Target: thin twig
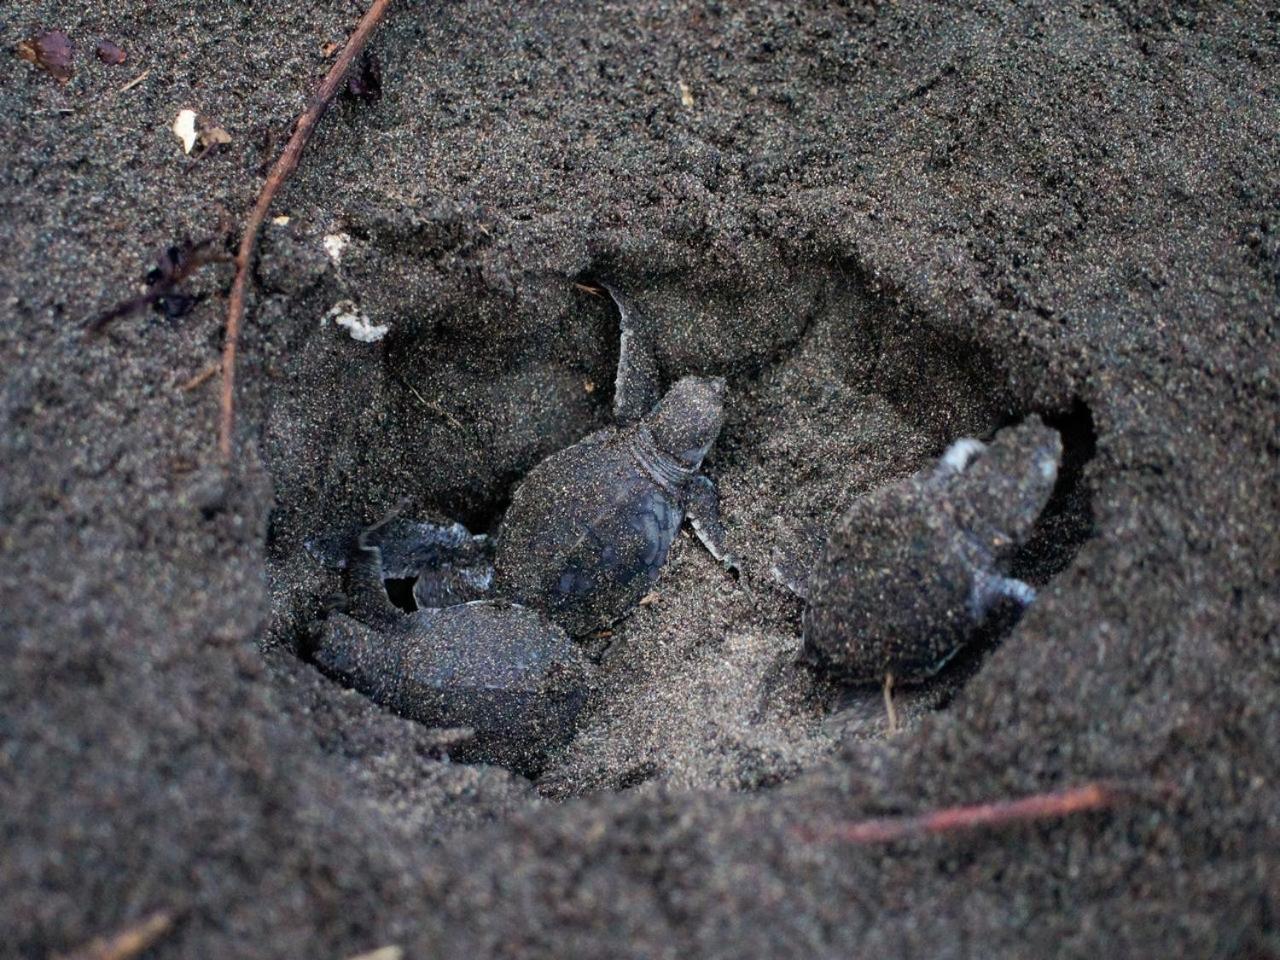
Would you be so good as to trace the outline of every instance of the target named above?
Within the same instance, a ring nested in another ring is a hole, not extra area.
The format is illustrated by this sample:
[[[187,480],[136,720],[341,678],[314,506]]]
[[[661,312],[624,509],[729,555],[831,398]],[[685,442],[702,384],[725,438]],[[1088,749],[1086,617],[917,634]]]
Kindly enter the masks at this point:
[[[381,20],[391,0],[373,0],[344,47],[296,123],[291,138],[271,169],[247,220],[235,261],[236,271],[228,303],[222,364],[222,385],[219,448],[224,462],[231,459],[234,421],[235,367],[250,265],[258,233],[276,195],[298,164],[302,153],[316,126],[341,86],[351,64],[363,49],[373,31]]]
[[[117,92],[121,94],[127,92],[137,86],[149,76],[151,69],[150,67],[118,90]]]
[[[190,392],[203,384],[217,374],[220,368],[220,363],[214,363],[209,365],[182,383],[179,388],[182,392]]]
[[[175,918],[169,913],[157,912],[112,936],[96,938],[70,954],[63,955],[63,960],[129,960],[150,947],[172,928]]]
[[[1060,791],[1037,794],[1018,799],[945,808],[914,816],[884,817],[836,823],[820,827],[803,827],[796,830],[806,842],[835,841],[866,845],[890,842],[916,836],[946,834],[1021,822],[1060,818],[1079,813],[1111,808],[1134,793],[1117,785],[1100,782],[1094,782]]]
[[[883,683],[883,697],[887,718],[887,735],[892,736],[897,734],[899,728],[898,719],[893,697],[894,678],[892,672],[886,672]]]
[[[440,404],[426,399],[414,386],[397,373],[392,372],[392,376],[415,397],[424,408],[435,413],[444,419],[455,431],[462,432],[464,428],[462,423]]]

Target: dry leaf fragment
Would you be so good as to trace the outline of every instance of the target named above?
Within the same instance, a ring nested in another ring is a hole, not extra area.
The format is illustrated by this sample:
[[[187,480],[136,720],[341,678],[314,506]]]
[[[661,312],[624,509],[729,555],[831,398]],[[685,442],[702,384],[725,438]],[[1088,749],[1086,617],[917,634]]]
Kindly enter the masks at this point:
[[[197,115],[195,111],[190,109],[183,109],[178,114],[172,128],[173,132],[182,142],[184,153],[190,154],[196,143],[199,142],[206,152],[214,147],[232,142],[232,137],[226,130],[204,117]]]
[[[232,137],[226,130],[219,126],[210,124],[202,125],[199,134],[200,143],[207,150],[217,146],[232,143]]]
[[[17,47],[17,53],[20,58],[36,65],[58,81],[65,84],[73,75],[74,46],[67,35],[61,31],[51,30],[30,37],[20,42]]]
[[[379,60],[367,50],[361,57],[355,68],[347,78],[345,92],[350,96],[368,103],[375,103],[380,99],[382,91],[382,72]]]

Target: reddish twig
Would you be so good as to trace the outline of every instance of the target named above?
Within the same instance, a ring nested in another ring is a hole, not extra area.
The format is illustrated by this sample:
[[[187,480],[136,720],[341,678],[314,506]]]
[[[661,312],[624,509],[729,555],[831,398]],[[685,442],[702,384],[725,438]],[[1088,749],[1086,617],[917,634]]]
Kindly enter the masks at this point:
[[[222,361],[222,384],[219,447],[223,460],[229,460],[232,453],[232,437],[234,424],[235,368],[250,264],[259,230],[277,193],[297,166],[302,153],[316,126],[341,86],[351,64],[364,48],[371,34],[381,20],[391,0],[373,0],[303,112],[296,122],[292,136],[270,171],[247,220],[235,260],[236,270],[229,298]]]
[[[1079,813],[1110,808],[1132,793],[1112,784],[1095,782],[1064,790],[1032,795],[1020,799],[951,807],[912,816],[884,817],[832,824],[822,827],[805,827],[798,830],[806,842],[837,841],[858,844],[885,843],[916,836],[947,834],[1014,823],[1060,818]]]

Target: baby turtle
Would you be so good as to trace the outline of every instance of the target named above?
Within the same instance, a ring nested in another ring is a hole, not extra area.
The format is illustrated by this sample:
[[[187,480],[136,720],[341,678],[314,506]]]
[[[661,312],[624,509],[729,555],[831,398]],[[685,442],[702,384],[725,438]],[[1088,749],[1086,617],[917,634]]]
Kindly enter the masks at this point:
[[[1060,435],[1033,416],[1022,424],[999,431],[989,445],[968,438],[953,443],[935,466],[859,499],[836,524],[810,578],[803,621],[806,657],[849,682],[885,682],[886,693],[893,683],[922,681],[937,672],[965,643],[994,610],[1010,605],[1020,612],[1036,598],[1032,586],[1001,574],[1000,567],[1027,538],[1055,486],[1062,449]]]
[[[346,566],[350,614],[331,613],[311,656],[326,673],[396,713],[429,726],[471,728],[473,738],[452,753],[460,759],[492,763],[532,776],[541,768],[549,752],[569,741],[587,694],[587,673],[584,657],[563,631],[526,607],[498,601],[484,600],[406,613],[394,606],[385,591],[382,551],[374,540],[378,527],[361,534]]]
[[[686,376],[654,406],[655,366],[645,344],[649,331],[617,292],[610,289],[621,315],[621,350],[613,411],[622,426],[603,429],[544,460],[530,472],[514,495],[496,540],[495,585],[498,595],[538,608],[573,636],[581,636],[620,618],[654,585],[685,516],[709,552],[730,567],[736,566],[726,550],[715,487],[699,468],[721,430],[726,386],[721,377]]]

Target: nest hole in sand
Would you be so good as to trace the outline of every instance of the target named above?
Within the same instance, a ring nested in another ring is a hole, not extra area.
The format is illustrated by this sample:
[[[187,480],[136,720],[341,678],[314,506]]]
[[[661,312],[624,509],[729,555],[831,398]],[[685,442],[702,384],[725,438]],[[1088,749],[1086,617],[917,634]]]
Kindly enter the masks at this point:
[[[757,789],[785,781],[827,756],[845,737],[883,737],[886,724],[879,690],[840,687],[798,663],[802,601],[777,581],[778,568],[803,569],[816,556],[830,523],[859,495],[918,470],[961,435],[983,438],[1035,411],[1062,433],[1065,452],[1057,486],[1032,538],[1014,560],[1011,573],[1039,586],[1066,568],[1093,528],[1087,468],[1096,444],[1091,413],[1078,399],[1040,408],[1021,397],[1001,358],[939,321],[906,311],[847,268],[797,270],[794,290],[748,302],[734,292],[751,284],[741,278],[646,277],[611,268],[608,274],[663,331],[656,357],[666,383],[687,373],[722,374],[729,382],[726,425],[704,468],[717,484],[732,548],[743,561],[751,592],[724,572],[686,532],[678,539],[652,599],[586,646],[593,663],[592,692],[573,739],[541,772],[538,789],[558,798],[659,783],[678,788]],[[341,605],[341,579],[303,546],[320,535],[339,542],[396,508],[405,517],[461,520],[474,532],[495,533],[515,485],[538,461],[608,423],[618,346],[617,315],[611,302],[590,289],[600,273],[541,279],[513,293],[482,292],[472,301],[426,317],[400,317],[380,343],[359,343],[331,323],[301,327],[269,410],[266,447],[277,496],[267,547],[275,615],[268,642],[298,654],[327,612]],[[908,726],[949,702],[1011,625],[996,624],[929,683],[903,691],[900,710]],[[397,606],[412,609],[411,582],[390,581],[387,589]],[[355,696],[324,680],[328,696]],[[771,310],[775,320],[752,325]]]

